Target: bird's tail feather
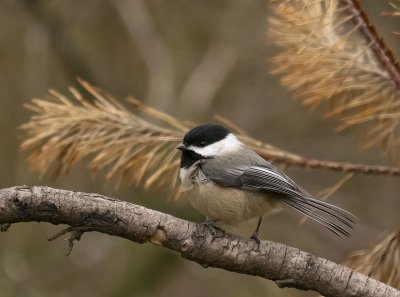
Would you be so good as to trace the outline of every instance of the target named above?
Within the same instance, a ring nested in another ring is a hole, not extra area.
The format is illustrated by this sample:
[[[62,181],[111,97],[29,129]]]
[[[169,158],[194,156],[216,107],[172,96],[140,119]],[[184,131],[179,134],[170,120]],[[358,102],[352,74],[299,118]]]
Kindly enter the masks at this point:
[[[292,197],[283,198],[282,202],[297,210],[312,219],[316,221],[324,226],[332,232],[340,237],[345,236],[349,238],[350,234],[348,229],[352,229],[356,221],[356,217],[350,213],[338,207],[323,201],[319,200],[309,197]]]

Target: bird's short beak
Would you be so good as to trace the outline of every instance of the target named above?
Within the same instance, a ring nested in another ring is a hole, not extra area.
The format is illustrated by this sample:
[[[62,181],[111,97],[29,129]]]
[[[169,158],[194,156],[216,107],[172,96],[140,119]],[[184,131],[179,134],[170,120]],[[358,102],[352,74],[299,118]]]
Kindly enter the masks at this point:
[[[180,145],[175,148],[182,151],[188,150],[187,149],[187,148],[184,144],[180,144]]]

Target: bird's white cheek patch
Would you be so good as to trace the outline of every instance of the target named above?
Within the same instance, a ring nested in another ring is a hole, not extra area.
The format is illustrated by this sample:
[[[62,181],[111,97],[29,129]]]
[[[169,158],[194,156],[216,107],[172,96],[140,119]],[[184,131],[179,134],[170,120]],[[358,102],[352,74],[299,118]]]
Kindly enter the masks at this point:
[[[203,147],[189,146],[189,149],[202,156],[206,157],[213,156],[217,156],[229,153],[237,150],[241,147],[242,143],[236,138],[236,136],[231,133],[230,133],[223,139],[205,147]]]

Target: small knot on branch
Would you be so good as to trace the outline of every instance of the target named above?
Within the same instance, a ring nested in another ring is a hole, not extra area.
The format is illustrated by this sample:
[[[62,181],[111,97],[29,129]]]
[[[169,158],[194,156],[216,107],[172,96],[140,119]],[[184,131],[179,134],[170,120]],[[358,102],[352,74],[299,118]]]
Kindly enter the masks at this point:
[[[66,238],[63,240],[67,241],[67,249],[66,256],[70,255],[74,246],[74,241],[80,241],[82,235],[86,232],[93,231],[93,229],[89,227],[85,226],[80,226],[76,227],[69,227],[60,231],[53,235],[48,238],[48,242],[56,239],[65,234],[68,234]]]

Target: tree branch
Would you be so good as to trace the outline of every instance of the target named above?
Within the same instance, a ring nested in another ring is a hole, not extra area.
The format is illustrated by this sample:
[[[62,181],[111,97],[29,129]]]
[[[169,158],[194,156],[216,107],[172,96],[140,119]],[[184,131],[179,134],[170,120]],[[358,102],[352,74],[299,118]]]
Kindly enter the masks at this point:
[[[266,154],[262,152],[258,152],[261,157],[268,161],[273,161],[277,163],[281,163],[287,166],[296,166],[317,169],[325,169],[342,172],[358,174],[371,175],[379,175],[400,176],[400,168],[396,167],[383,166],[377,165],[371,165],[361,164],[346,162],[338,162],[327,160],[322,160],[310,158],[299,156],[295,157],[292,155],[286,155],[282,154],[278,156],[273,156]]]
[[[100,195],[40,187],[21,186],[0,190],[0,229],[5,232],[12,223],[36,221],[57,224],[67,224],[72,227],[58,234],[71,233],[68,241],[79,240],[83,232],[96,231],[125,238],[138,243],[150,242],[178,252],[185,258],[196,262],[205,267],[216,267],[235,272],[263,277],[274,281],[281,287],[292,287],[304,290],[314,290],[326,296],[383,296],[387,297],[400,296],[400,292],[389,286],[363,275],[348,268],[291,247],[268,241],[262,241],[259,246],[255,241],[228,234],[218,229],[213,236],[207,227],[139,206]]]

